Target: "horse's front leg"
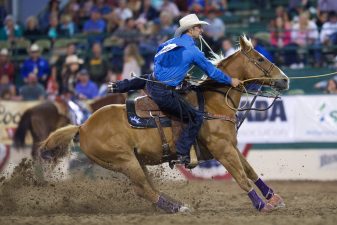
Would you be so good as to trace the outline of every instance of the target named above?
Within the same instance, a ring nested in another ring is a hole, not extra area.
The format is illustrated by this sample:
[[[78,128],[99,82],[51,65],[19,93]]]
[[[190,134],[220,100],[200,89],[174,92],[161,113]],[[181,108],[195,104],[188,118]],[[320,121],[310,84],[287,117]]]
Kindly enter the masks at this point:
[[[273,190],[260,178],[258,176],[255,171],[252,167],[247,160],[239,150],[236,146],[235,148],[238,155],[245,171],[245,172],[250,180],[254,182],[254,183],[259,189],[265,198],[268,200],[267,203],[272,205],[274,209],[275,208],[281,208],[285,207],[285,204],[282,198],[277,194],[275,194]]]
[[[222,141],[227,139],[223,139],[209,143],[209,148],[215,159],[219,161],[227,170],[233,177],[240,187],[245,191],[246,191],[255,208],[260,211],[268,211],[272,210],[272,206],[268,204],[265,204],[263,200],[259,196],[254,189],[249,181],[249,180],[242,164],[239,156],[236,150],[236,147],[231,142],[227,141]],[[225,148],[221,147],[225,145]]]

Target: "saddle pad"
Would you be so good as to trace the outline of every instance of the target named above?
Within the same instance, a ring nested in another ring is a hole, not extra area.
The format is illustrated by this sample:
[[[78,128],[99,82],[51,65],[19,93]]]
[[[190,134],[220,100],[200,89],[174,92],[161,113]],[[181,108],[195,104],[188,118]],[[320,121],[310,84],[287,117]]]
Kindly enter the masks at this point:
[[[145,118],[140,117],[136,114],[135,103],[134,98],[132,98],[128,97],[128,98],[126,101],[126,109],[128,121],[131,126],[135,128],[157,128],[157,126],[153,117]],[[171,127],[171,120],[167,117],[160,117],[160,120],[162,127]]]

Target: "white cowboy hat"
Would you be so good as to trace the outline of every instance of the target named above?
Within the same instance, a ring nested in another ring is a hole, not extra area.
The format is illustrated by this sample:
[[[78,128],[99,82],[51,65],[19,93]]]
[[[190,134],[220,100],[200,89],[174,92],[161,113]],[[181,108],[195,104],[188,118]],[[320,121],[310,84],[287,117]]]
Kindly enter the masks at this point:
[[[196,14],[190,14],[186,16],[179,20],[179,25],[180,25],[175,32],[175,35],[173,36],[177,37],[180,36],[183,32],[196,25],[208,25],[210,24],[204,21],[200,21]]]
[[[30,52],[35,52],[40,51],[40,49],[38,45],[36,44],[35,44],[31,45],[31,47],[29,49]]]
[[[2,50],[1,48],[0,55],[2,55],[6,56],[10,53],[9,52],[7,48],[3,48]]]
[[[65,60],[66,65],[73,64],[82,64],[83,62],[83,60],[77,57],[79,56],[76,55],[69,55],[71,56],[67,56],[66,61]]]

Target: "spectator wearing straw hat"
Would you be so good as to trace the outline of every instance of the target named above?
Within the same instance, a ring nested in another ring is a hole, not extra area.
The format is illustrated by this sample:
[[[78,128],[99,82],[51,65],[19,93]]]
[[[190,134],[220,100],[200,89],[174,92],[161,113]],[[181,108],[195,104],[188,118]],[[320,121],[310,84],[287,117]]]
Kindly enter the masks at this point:
[[[62,94],[67,93],[75,93],[76,78],[77,74],[80,69],[81,64],[83,64],[83,60],[77,57],[79,56],[76,55],[68,55],[65,61],[65,66],[66,64],[64,71],[62,72],[61,79],[62,81],[61,90],[60,90]]]
[[[26,82],[29,74],[32,73],[36,74],[39,82],[46,87],[46,83],[50,74],[50,69],[48,61],[40,56],[40,49],[38,45],[36,44],[32,44],[28,51],[29,55],[29,58],[25,60],[21,69],[21,73],[22,79]]]
[[[0,50],[0,80],[3,75],[7,75],[9,79],[10,82],[13,82],[14,78],[15,69],[14,64],[10,61],[9,57],[9,53],[8,49],[4,48]]]

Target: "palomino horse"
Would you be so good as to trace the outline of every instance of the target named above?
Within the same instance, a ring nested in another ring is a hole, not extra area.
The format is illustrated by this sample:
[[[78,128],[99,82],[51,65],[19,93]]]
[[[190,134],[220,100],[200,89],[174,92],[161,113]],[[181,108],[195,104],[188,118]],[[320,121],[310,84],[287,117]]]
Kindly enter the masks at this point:
[[[180,212],[190,210],[187,206],[160,194],[153,186],[148,176],[146,165],[154,165],[163,163],[162,156],[162,143],[157,129],[134,129],[129,125],[126,115],[126,105],[110,105],[102,108],[94,113],[85,123],[80,126],[71,125],[60,129],[52,133],[41,145],[43,153],[52,157],[55,162],[61,157],[65,156],[69,150],[69,144],[78,134],[81,150],[93,161],[105,168],[125,174],[131,181],[135,191],[138,195],[157,205],[157,207],[168,212]],[[205,120],[197,139],[209,150],[213,157],[225,167],[244,191],[246,191],[256,209],[267,212],[284,205],[282,198],[276,194],[259,178],[257,174],[237,148],[237,133],[235,124],[231,121],[219,119],[219,120]],[[217,63],[218,68],[234,77],[243,80],[254,78],[261,78],[261,84],[272,86],[282,90],[288,88],[288,79],[282,71],[255,50],[249,40],[241,36],[239,50],[228,58],[222,60]],[[226,105],[226,98],[224,94],[230,87],[211,81],[206,81],[200,85],[205,100],[205,110],[215,115],[221,115],[233,118],[237,112],[232,109],[239,106],[241,92],[231,91],[227,95],[232,101]],[[163,128],[170,145],[174,147],[171,129]],[[255,191],[250,181],[254,182],[268,201],[264,202]],[[186,98],[190,98],[194,94],[188,94]]]
[[[68,112],[67,106],[64,107],[65,111],[64,113],[60,113],[60,111],[54,102],[47,101],[26,110],[23,114],[20,120],[13,139],[15,147],[20,148],[25,147],[25,138],[28,131],[31,133],[33,143],[32,144],[32,154],[34,160],[39,156],[38,151],[38,144],[47,138],[49,134],[59,128],[70,124],[70,120],[67,114]],[[100,108],[106,105],[111,104],[121,104],[125,103],[126,95],[124,94],[112,94],[107,96],[100,98],[94,101],[89,104],[92,112],[94,112]]]

